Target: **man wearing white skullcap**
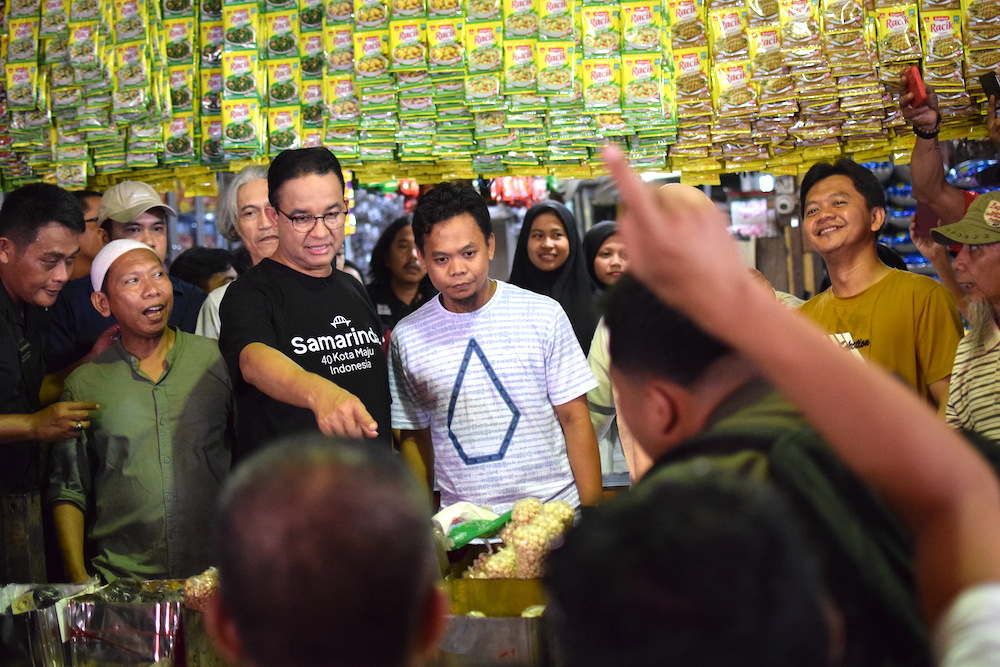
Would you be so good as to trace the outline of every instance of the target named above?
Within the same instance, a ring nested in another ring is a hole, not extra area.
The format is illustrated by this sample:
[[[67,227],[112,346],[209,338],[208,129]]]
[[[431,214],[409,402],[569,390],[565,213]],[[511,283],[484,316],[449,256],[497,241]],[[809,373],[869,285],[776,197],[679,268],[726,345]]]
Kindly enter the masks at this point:
[[[64,386],[64,397],[87,396],[101,405],[79,437],[54,446],[47,499],[53,511],[60,549],[68,577],[77,582],[99,573],[106,581],[122,577],[147,579],[184,578],[204,570],[209,564],[211,511],[230,464],[232,413],[231,380],[215,341],[185,333],[168,324],[173,303],[172,284],[156,252],[137,240],[113,240],[98,253],[91,266],[92,304],[103,315],[114,315],[120,326],[120,337],[114,345],[70,374]]]

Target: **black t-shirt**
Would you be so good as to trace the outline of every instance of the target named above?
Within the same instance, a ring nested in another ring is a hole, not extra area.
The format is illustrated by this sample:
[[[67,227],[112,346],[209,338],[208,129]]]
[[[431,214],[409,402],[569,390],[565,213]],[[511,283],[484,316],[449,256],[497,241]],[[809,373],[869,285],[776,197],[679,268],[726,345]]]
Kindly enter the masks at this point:
[[[398,323],[401,319],[415,311],[430,300],[437,294],[437,290],[431,285],[429,280],[425,279],[421,284],[417,297],[409,304],[402,302],[395,294],[389,285],[382,283],[373,283],[366,286],[367,292],[376,309],[377,314],[381,320],[384,334],[389,333]]]
[[[43,356],[44,324],[48,316],[44,309],[31,305],[26,305],[24,320],[0,283],[0,415],[33,414],[40,409],[39,392],[44,375]],[[39,489],[40,480],[40,446],[35,442],[18,442],[0,445],[0,494],[20,493]]]
[[[233,449],[234,464],[273,440],[297,432],[318,430],[312,410],[291,406],[269,397],[244,380],[239,367],[239,356],[245,346],[257,342],[276,349],[307,371],[315,373],[357,396],[378,424],[380,442],[389,445],[391,441],[387,363],[382,350],[381,324],[361,283],[337,270],[325,278],[312,277],[269,259],[265,259],[244,274],[229,287],[220,307],[221,330],[220,347],[234,381],[237,411],[237,439]]]

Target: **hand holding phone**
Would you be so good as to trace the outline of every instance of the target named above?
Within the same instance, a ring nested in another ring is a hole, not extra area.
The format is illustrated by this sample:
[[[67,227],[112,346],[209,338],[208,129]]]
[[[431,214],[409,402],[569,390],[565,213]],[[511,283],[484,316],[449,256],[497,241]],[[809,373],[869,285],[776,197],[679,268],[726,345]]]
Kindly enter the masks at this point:
[[[924,105],[927,101],[927,92],[918,67],[915,64],[908,69],[907,76],[908,91],[911,95],[910,106],[915,109]]]
[[[988,98],[992,96],[994,99],[995,106],[1000,106],[1000,78],[996,72],[990,72],[980,76],[980,82],[984,92]]]

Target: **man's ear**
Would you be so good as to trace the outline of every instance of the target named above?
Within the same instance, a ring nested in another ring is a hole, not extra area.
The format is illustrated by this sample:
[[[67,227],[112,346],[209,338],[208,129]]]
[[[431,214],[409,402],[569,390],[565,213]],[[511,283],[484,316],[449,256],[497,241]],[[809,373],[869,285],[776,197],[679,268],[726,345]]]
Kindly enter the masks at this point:
[[[13,240],[8,237],[0,237],[0,263],[7,264],[11,263],[14,259],[17,251],[16,245]]]
[[[225,604],[220,593],[216,592],[208,600],[203,613],[206,630],[220,656],[230,665],[239,665],[245,660],[246,656],[236,625]]]
[[[112,315],[109,302],[106,293],[98,291],[100,292],[92,292],[91,299],[92,304],[95,308],[103,317],[108,317]]]
[[[652,426],[661,450],[657,458],[689,436],[688,418],[691,413],[692,396],[688,390],[673,382],[659,378],[648,380],[645,387],[648,424]]]
[[[450,610],[449,601],[444,591],[439,586],[435,585],[427,597],[421,617],[421,625],[416,640],[416,650],[420,657],[429,658],[437,649],[437,645],[444,635],[447,625],[447,615]]]
[[[876,233],[882,229],[886,219],[886,209],[878,206],[872,209],[872,215],[871,230]]]
[[[102,227],[98,227],[97,232],[101,242],[102,246],[107,245],[110,241],[107,231]]]
[[[278,212],[276,208],[272,205],[269,204],[264,207],[264,213],[267,218],[276,229],[278,225]]]

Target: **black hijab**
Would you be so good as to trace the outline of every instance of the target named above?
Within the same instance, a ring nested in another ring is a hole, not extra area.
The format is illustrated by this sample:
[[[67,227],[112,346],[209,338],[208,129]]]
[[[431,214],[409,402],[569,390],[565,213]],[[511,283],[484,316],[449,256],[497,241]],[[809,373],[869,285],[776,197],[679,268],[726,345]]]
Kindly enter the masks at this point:
[[[617,221],[607,220],[598,223],[588,230],[584,237],[584,244],[587,267],[591,278],[597,290],[602,291],[608,288],[597,277],[594,268],[594,263],[601,247],[607,239],[618,231]]]
[[[597,324],[597,319],[593,303],[594,294],[575,218],[565,206],[553,201],[544,201],[530,208],[525,216],[518,240],[509,281],[512,284],[550,297],[559,302],[568,316],[578,340],[585,354],[588,352]],[[543,212],[554,213],[563,225],[569,244],[569,255],[566,261],[560,268],[553,271],[543,271],[534,266],[528,256],[527,247],[534,219]]]

